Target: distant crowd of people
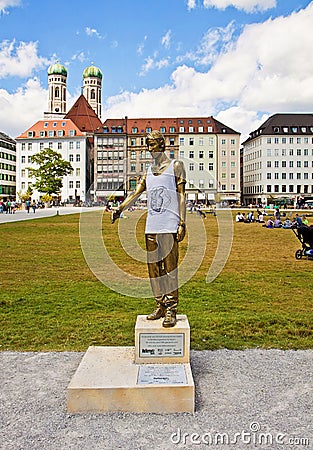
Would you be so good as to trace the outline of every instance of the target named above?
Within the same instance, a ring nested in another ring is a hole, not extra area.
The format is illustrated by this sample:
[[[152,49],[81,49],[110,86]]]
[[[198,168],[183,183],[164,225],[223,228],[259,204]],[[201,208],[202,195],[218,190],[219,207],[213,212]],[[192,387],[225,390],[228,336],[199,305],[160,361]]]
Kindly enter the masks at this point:
[[[270,228],[285,228],[283,229],[292,228],[298,228],[303,225],[309,226],[309,223],[307,217],[304,213],[301,217],[297,212],[294,218],[292,218],[292,213],[290,213],[290,217],[286,217],[286,213],[281,213],[279,209],[276,209],[272,215],[268,216],[268,214],[265,210],[261,210],[257,209],[255,216],[253,211],[249,211],[247,215],[241,212],[238,212],[235,219],[237,223],[238,222],[251,223],[256,222],[261,223],[263,227]]]

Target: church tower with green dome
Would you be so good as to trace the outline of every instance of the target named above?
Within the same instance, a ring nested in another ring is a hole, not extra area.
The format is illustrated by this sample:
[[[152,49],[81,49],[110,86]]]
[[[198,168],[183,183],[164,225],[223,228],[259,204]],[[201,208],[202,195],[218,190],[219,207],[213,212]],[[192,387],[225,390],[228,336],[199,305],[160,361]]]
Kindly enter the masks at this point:
[[[48,110],[46,114],[45,112],[45,117],[63,117],[66,112],[66,99],[67,77],[67,69],[62,65],[58,61],[48,68],[48,88],[49,92],[48,99]]]
[[[102,73],[100,69],[96,67],[92,64],[92,65],[86,68],[83,73],[83,94],[86,99],[97,115],[101,120],[102,110],[102,103],[101,99],[102,95]]]

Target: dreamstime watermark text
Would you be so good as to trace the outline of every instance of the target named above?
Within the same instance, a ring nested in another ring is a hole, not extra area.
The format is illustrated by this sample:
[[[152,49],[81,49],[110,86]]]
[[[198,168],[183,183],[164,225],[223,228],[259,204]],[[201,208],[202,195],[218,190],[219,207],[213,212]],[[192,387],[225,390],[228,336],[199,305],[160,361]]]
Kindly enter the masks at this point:
[[[248,430],[242,430],[234,433],[213,431],[205,432],[201,434],[193,432],[191,433],[185,432],[180,428],[171,434],[170,439],[172,444],[192,445],[205,445],[209,446],[251,444],[264,447],[274,445],[276,449],[287,445],[294,446],[298,446],[309,447],[310,443],[309,438],[285,434],[287,433],[278,432],[262,431],[259,422],[252,422],[250,425]]]

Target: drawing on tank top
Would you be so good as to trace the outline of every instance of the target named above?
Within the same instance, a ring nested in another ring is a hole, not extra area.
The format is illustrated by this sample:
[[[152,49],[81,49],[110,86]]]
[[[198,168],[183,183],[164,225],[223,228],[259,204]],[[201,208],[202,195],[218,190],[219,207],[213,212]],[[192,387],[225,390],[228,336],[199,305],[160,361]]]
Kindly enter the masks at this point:
[[[171,203],[171,196],[169,191],[167,187],[163,186],[159,186],[152,189],[149,197],[150,203],[148,208],[151,214],[161,214],[166,211]]]

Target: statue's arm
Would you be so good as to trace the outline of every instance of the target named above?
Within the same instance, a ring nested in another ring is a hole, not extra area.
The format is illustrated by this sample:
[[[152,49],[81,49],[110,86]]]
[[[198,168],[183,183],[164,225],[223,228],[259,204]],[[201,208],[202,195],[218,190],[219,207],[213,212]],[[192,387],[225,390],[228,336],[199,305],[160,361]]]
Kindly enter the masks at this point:
[[[145,176],[141,178],[141,179],[137,185],[135,191],[128,195],[128,196],[121,204],[112,214],[111,221],[112,223],[116,222],[114,221],[119,218],[123,210],[128,208],[132,206],[143,192],[145,191],[146,187],[146,178]]]
[[[174,164],[174,170],[178,195],[179,209],[179,213],[180,219],[177,231],[177,241],[180,242],[184,239],[186,231],[186,210],[185,193],[186,175],[185,168],[183,162],[178,160]]]

